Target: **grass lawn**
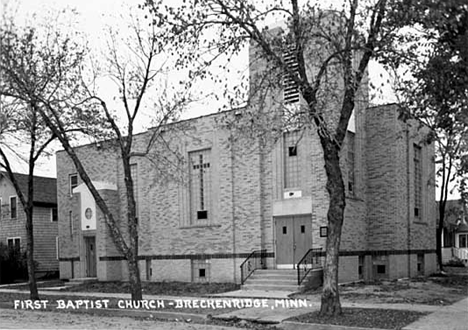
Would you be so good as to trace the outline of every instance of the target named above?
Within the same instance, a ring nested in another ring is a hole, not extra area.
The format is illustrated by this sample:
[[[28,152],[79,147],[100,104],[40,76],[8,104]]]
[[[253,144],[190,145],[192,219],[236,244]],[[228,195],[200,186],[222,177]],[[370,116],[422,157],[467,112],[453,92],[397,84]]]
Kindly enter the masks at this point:
[[[327,324],[368,328],[395,329],[399,329],[415,321],[421,317],[428,314],[419,312],[396,310],[372,309],[350,308],[343,308],[343,314],[336,317],[319,317],[318,312],[313,312],[289,319],[287,320],[306,323]]]
[[[150,295],[188,296],[194,297],[198,297],[207,295],[232,291],[240,289],[240,285],[232,283],[197,283],[175,282],[143,282],[142,285],[143,294]],[[128,282],[121,282],[116,281],[112,282],[101,282],[85,283],[67,288],[60,291],[79,292],[92,292],[115,293],[130,293],[130,286]]]

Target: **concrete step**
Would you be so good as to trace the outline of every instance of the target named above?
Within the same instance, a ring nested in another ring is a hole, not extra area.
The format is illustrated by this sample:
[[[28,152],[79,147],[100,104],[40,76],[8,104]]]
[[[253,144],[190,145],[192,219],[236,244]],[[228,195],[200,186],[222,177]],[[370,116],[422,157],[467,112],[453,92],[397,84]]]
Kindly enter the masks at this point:
[[[249,278],[250,279],[256,279],[260,278],[262,279],[281,280],[289,280],[293,281],[296,280],[297,282],[297,274],[258,274],[254,272]]]
[[[247,280],[248,284],[263,285],[297,285],[297,279],[279,279],[263,278],[259,277],[257,278],[250,278]]]
[[[299,287],[297,283],[297,270],[293,269],[262,269],[260,270],[255,270],[253,274],[248,278],[242,287],[242,289],[249,290],[276,291],[285,291],[296,292],[302,289],[307,281],[306,278]],[[313,271],[307,275],[307,279],[316,275],[317,274]]]
[[[269,275],[292,275],[297,274],[297,270],[295,269],[258,269],[254,271],[254,274]]]
[[[287,291],[294,292],[299,291],[300,287],[297,285],[287,285],[273,284],[269,285],[265,284],[247,284],[247,283],[242,286],[242,289],[247,290],[251,290],[272,291]]]

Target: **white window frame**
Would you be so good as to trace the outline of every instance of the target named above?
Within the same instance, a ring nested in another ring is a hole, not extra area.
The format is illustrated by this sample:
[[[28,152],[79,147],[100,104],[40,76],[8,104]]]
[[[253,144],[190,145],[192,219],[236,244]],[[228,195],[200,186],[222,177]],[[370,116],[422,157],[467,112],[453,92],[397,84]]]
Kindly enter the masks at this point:
[[[70,196],[73,196],[73,189],[77,187],[78,185],[78,174],[76,173],[72,173],[74,174],[69,174],[69,182],[68,180],[69,186],[69,192]],[[71,179],[72,177],[76,177],[76,179],[77,183],[75,187],[72,187],[72,183]]]
[[[14,195],[9,197],[9,203],[10,219],[14,219],[18,219],[18,199],[17,195]],[[15,206],[15,211],[16,213],[14,218],[12,216],[12,198],[14,198],[16,199]]]
[[[16,245],[14,244],[16,239],[19,239],[20,243],[19,246],[20,244],[20,251],[21,249],[21,237],[17,236],[13,237],[7,237],[6,240],[7,248],[8,246],[8,242],[9,240],[13,240],[13,245]]]
[[[52,207],[54,208],[50,208],[50,221],[53,222],[58,222],[58,208],[56,207]],[[57,211],[57,221],[54,221],[53,218],[53,210],[56,209]]]

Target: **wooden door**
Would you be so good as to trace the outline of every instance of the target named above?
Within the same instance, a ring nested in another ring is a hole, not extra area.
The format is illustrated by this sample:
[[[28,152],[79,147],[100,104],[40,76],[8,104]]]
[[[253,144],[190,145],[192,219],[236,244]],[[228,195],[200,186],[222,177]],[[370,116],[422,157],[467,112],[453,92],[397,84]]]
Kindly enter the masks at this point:
[[[294,264],[297,264],[303,257],[306,253],[312,246],[311,224],[311,220],[310,216],[295,216],[294,219]]]
[[[297,264],[312,246],[311,220],[310,216],[307,215],[303,216],[299,216],[276,218],[276,263],[279,265],[293,265]]]
[[[294,245],[294,236],[293,223],[291,218],[276,218],[276,260],[277,264],[292,264],[293,262],[294,253],[293,249]]]
[[[95,237],[85,237],[84,239],[85,243],[86,263],[86,276],[89,277],[96,277],[97,274],[96,269],[96,250]]]

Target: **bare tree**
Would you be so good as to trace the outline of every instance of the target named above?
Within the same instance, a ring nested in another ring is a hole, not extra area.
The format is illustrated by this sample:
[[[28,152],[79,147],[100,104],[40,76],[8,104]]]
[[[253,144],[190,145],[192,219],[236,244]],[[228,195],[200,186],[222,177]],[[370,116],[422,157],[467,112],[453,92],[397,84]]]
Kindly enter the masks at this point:
[[[205,0],[193,2],[185,2],[181,6],[168,8],[159,1],[147,1],[146,5],[151,9],[155,24],[168,27],[168,36],[181,54],[180,64],[196,63],[191,76],[205,78],[208,74],[206,68],[225,54],[229,59],[249,43],[255,48],[261,69],[250,75],[250,95],[246,97],[241,90],[233,97],[242,97],[260,104],[268,98],[277,95],[285,74],[299,90],[302,99],[301,106],[290,114],[296,127],[312,127],[318,134],[322,148],[327,178],[326,189],[329,195],[328,222],[329,234],[327,239],[321,311],[322,316],[341,314],[338,286],[338,259],[345,204],[345,192],[340,164],[340,153],[359,90],[365,76],[368,64],[389,32],[384,26],[384,19],[389,5],[387,0],[370,1],[360,5],[357,0],[344,1],[342,10],[327,11],[308,4],[301,5],[297,0],[264,3],[224,0]],[[273,19],[285,19],[286,25],[284,31],[267,31],[267,22]],[[251,118],[264,123],[266,111],[262,111]],[[283,54],[288,50],[295,64],[291,64]],[[286,123],[281,127],[280,132],[287,128]],[[284,113],[285,106],[278,110]],[[186,54],[181,49],[190,50]],[[271,126],[262,128],[268,130]],[[203,50],[200,45],[206,46]]]
[[[131,297],[135,300],[142,300],[140,273],[138,265],[138,226],[136,220],[135,198],[133,189],[134,183],[129,165],[132,157],[149,157],[155,145],[160,142],[167,143],[161,139],[161,127],[177,118],[187,99],[187,92],[169,94],[160,83],[155,103],[149,105],[152,110],[153,126],[149,132],[146,147],[134,150],[134,142],[138,119],[144,106],[148,106],[149,91],[158,87],[158,82],[163,71],[164,63],[159,56],[163,49],[156,27],[150,26],[148,30],[141,27],[139,21],[135,18],[130,27],[130,36],[119,39],[116,33],[110,32],[105,66],[109,69],[104,73],[113,80],[119,90],[119,97],[124,113],[124,124],[120,124],[119,112],[111,108],[105,100],[98,95],[96,80],[101,72],[87,61],[87,49],[81,45],[73,38],[57,29],[51,31],[39,31],[35,28],[17,29],[12,32],[12,44],[2,44],[2,75],[4,79],[1,95],[28,103],[34,109],[63,147],[75,166],[77,171],[103,213],[112,238],[116,246],[128,263]],[[104,145],[119,149],[119,157],[124,170],[126,201],[126,222],[122,228],[104,199],[94,185],[91,177],[93,173],[88,172],[73,147],[83,133],[98,141],[106,139],[112,142]],[[29,47],[27,53],[17,48],[17,44],[25,44]],[[24,62],[29,63],[30,71],[24,71]],[[47,38],[41,37],[45,33]]]
[[[45,155],[48,147],[54,138],[50,131],[44,125],[37,112],[27,105],[22,102],[18,103],[7,97],[0,96],[0,114],[4,120],[2,122],[0,136],[0,167],[6,172],[6,176],[11,182],[21,203],[23,209],[26,215],[26,246],[28,278],[30,293],[30,299],[35,300],[39,300],[35,274],[34,247],[33,225],[34,213],[34,171],[39,158]],[[15,150],[22,147],[28,147],[28,153],[24,160],[28,165],[28,170],[27,191],[25,191],[16,178],[11,160],[15,161],[23,161],[23,156]],[[3,28],[0,32],[0,38],[2,38],[2,44],[9,38],[8,34]]]

